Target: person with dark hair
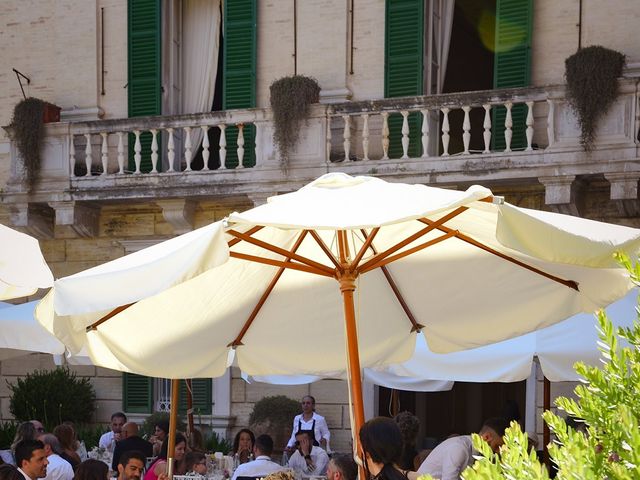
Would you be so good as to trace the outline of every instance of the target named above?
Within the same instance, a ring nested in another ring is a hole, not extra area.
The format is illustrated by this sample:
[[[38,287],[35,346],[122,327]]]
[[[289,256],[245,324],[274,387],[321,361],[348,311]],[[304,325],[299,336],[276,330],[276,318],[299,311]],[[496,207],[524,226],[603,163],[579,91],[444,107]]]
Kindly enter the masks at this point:
[[[437,479],[444,480],[456,480],[460,478],[461,472],[474,462],[474,451],[470,434],[461,436],[451,437],[435,447],[418,469],[418,474],[428,474]],[[480,437],[487,442],[494,452],[498,452],[500,447],[503,443],[504,432],[508,425],[506,419],[495,417],[484,421],[479,433]]]
[[[109,480],[109,468],[104,462],[93,459],[88,459],[80,464],[76,470],[73,480]]]
[[[153,456],[159,455],[163,440],[168,436],[169,430],[169,422],[165,420],[159,420],[154,425],[154,434],[150,437],[149,441],[153,444]]]
[[[150,465],[144,477],[144,480],[156,480],[162,475],[167,473],[168,445],[169,439],[168,435],[163,442],[160,453],[155,462]],[[182,475],[185,473],[183,460],[186,452],[187,441],[185,436],[180,433],[176,433],[175,443],[173,455],[174,461],[174,475]]]
[[[123,426],[127,421],[127,418],[125,414],[121,412],[114,412],[111,416],[110,430],[101,436],[99,440],[99,447],[108,450],[109,452],[113,452],[115,447],[115,443],[121,439],[121,430]]]
[[[15,447],[15,457],[19,472],[22,474],[25,480],[35,480],[46,477],[48,462],[44,444],[40,440],[31,439],[29,440],[23,440],[17,443]]]
[[[253,451],[253,447],[255,443],[255,434],[249,429],[244,428],[239,431],[234,438],[232,454],[237,460],[238,464],[248,463],[252,459]]]
[[[46,480],[72,480],[74,475],[73,469],[70,463],[61,457],[62,449],[56,436],[52,434],[48,433],[39,436],[38,438],[44,445],[45,454],[47,455],[48,465],[47,469]]]
[[[19,424],[16,430],[13,441],[10,448],[15,458],[15,448],[17,444],[21,441],[26,440],[36,440],[38,433],[36,428],[32,422],[24,422]],[[19,467],[19,465],[15,464]]]
[[[140,451],[147,457],[151,457],[153,453],[153,445],[139,436],[138,425],[134,422],[126,422],[121,429],[121,440],[117,442],[113,453],[112,464],[111,469],[116,471],[120,456],[125,452],[133,450]]]
[[[310,395],[305,395],[301,401],[302,413],[294,417],[292,433],[286,447],[290,452],[293,451],[294,445],[296,441],[296,433],[301,430],[311,431],[314,445],[323,447],[328,451],[330,451],[329,443],[330,439],[330,434],[327,423],[324,417],[315,412],[315,398]]]
[[[77,446],[77,442],[74,429],[70,426],[62,423],[54,428],[53,433],[59,441],[61,449],[60,456],[65,460],[70,463],[74,471],[75,472],[81,462],[79,455],[76,452]]]
[[[358,468],[352,456],[347,454],[340,454],[334,453],[331,458],[327,467],[327,480],[357,480]]]
[[[240,477],[263,477],[269,474],[280,471],[286,468],[272,461],[270,457],[273,451],[273,440],[270,436],[265,434],[257,437],[253,449],[255,460],[246,463],[239,466],[235,471],[232,480],[236,480]]]
[[[401,472],[397,466],[402,452],[402,436],[399,428],[397,424],[393,419],[385,417],[376,417],[365,423],[361,428],[359,434],[360,441],[364,455],[365,464],[365,468],[368,478],[375,478],[378,480],[407,480],[407,471]]]
[[[143,473],[146,461],[145,455],[142,452],[134,450],[129,450],[121,454],[117,467],[118,475],[118,480],[140,480]],[[167,477],[164,473],[158,476],[161,478]]]
[[[404,469],[409,470],[413,470],[414,466],[414,459],[418,453],[416,449],[416,439],[420,425],[419,419],[414,415],[406,410],[397,414],[394,418],[401,432],[403,441],[401,457],[400,456],[399,466]]]
[[[329,459],[327,454],[320,446],[314,446],[312,432],[307,430],[299,430],[296,434],[296,450],[289,459],[288,466],[295,471],[305,475],[311,475],[316,476],[325,475]]]
[[[24,480],[24,478],[20,472],[15,466],[8,464],[4,464],[0,463],[0,480]]]
[[[204,476],[206,476],[207,468],[206,457],[204,453],[197,451],[193,451],[191,452],[187,452],[185,458],[185,468],[186,474],[194,474]]]

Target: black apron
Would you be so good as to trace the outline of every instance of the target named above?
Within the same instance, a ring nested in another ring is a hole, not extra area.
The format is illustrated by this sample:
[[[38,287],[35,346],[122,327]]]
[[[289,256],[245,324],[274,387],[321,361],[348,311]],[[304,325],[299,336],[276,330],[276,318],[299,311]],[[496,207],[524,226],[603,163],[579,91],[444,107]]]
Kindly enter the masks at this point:
[[[301,417],[298,422],[298,428],[297,433],[303,432],[307,432],[310,435],[313,442],[313,446],[319,446],[319,443],[315,437],[315,425],[316,421],[314,418],[313,421],[312,426],[310,430],[306,430],[302,429]]]

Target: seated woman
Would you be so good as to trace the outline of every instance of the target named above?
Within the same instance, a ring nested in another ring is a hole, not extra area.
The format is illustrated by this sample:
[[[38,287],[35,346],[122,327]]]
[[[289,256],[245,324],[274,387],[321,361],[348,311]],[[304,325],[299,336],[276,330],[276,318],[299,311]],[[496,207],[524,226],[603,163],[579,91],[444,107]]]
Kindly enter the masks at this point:
[[[77,447],[77,441],[74,429],[70,426],[66,424],[61,424],[54,428],[53,433],[60,443],[62,450],[61,457],[70,463],[75,473],[81,462],[80,458],[76,451]]]
[[[93,459],[88,459],[80,464],[76,470],[73,480],[109,480],[109,467],[104,462]]]
[[[157,459],[150,465],[144,477],[144,480],[158,480],[159,476],[164,475],[168,473],[167,456],[169,438],[167,436],[162,444],[160,452]],[[183,475],[185,472],[183,459],[184,459],[187,444],[185,436],[180,433],[176,433],[175,445],[173,454],[174,462],[175,462],[173,475]]]
[[[154,434],[148,439],[153,445],[153,456],[158,456],[160,452],[161,448],[163,442],[167,436],[169,431],[169,422],[165,420],[160,420],[154,424]]]
[[[185,470],[187,475],[199,475],[206,476],[207,472],[207,466],[205,454],[201,452],[193,451],[187,453],[185,457]]]
[[[253,453],[253,447],[255,443],[255,435],[250,429],[241,429],[235,436],[233,445],[232,454],[239,464],[247,463],[252,459]]]

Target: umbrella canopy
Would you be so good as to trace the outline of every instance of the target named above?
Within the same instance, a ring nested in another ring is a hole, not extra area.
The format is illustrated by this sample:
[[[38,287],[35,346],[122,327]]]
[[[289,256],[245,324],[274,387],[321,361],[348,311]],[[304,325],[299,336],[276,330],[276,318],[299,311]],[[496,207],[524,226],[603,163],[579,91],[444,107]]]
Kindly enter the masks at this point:
[[[579,312],[591,312],[622,297],[632,286],[626,271],[614,262],[613,253],[619,250],[635,255],[640,244],[640,230],[550,213],[527,210],[504,203],[485,188],[475,186],[463,192],[424,186],[388,183],[376,178],[329,173],[296,192],[272,198],[268,203],[151,248],[57,281],[36,311],[39,321],[75,352],[84,346],[96,365],[148,375],[172,378],[218,376],[224,372],[234,351],[236,364],[248,375],[318,373],[348,368],[355,411],[355,432],[362,422],[360,366],[373,367],[407,360],[413,352],[417,333],[421,331],[433,352],[449,352],[489,344],[548,326]]]
[[[35,293],[38,288],[47,288],[53,286],[53,276],[44,259],[37,240],[32,237],[0,224],[0,271],[0,300],[4,300],[22,297]]]

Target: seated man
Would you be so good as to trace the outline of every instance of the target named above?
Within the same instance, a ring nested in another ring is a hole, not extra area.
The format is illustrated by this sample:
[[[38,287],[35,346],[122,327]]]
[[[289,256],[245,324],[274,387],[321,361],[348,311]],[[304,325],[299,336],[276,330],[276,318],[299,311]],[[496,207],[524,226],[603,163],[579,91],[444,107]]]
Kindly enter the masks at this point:
[[[118,467],[120,456],[125,452],[135,450],[143,453],[147,457],[153,456],[153,445],[149,442],[138,436],[138,425],[134,422],[127,422],[122,426],[121,433],[121,440],[117,442],[113,453],[112,466],[112,470],[116,471]]]
[[[62,449],[58,439],[52,434],[46,433],[39,436],[38,438],[44,445],[44,449],[48,462],[46,474],[43,478],[46,480],[72,480],[74,476],[73,468],[70,463],[61,457]]]
[[[327,480],[357,480],[358,468],[351,455],[345,454],[338,454],[334,453],[331,458],[327,467]]]
[[[296,452],[289,458],[288,466],[294,470],[305,475],[314,475],[316,476],[325,475],[329,461],[327,453],[320,447],[313,445],[313,438],[310,431],[304,430],[300,430],[295,434],[296,444]]]
[[[463,470],[474,462],[473,454],[477,453],[473,448],[471,435],[462,435],[449,438],[435,447],[418,469],[418,474],[428,474],[436,479],[445,480],[458,480]],[[503,437],[507,424],[506,420],[499,418],[490,418],[485,421],[478,433],[490,446],[497,453],[503,442]]]
[[[107,450],[112,453],[115,447],[115,443],[121,439],[121,431],[122,427],[127,421],[126,415],[121,412],[117,412],[112,414],[111,419],[110,430],[101,436],[99,440],[99,447]]]
[[[20,473],[24,476],[25,480],[35,480],[46,477],[48,461],[44,444],[38,440],[21,440],[15,447],[15,455],[16,465]]]
[[[284,470],[284,467],[272,461],[270,457],[273,451],[273,439],[268,435],[261,435],[256,438],[253,450],[255,460],[240,465],[235,471],[232,480],[237,480],[238,477],[263,477],[271,473]]]
[[[140,480],[145,466],[146,460],[145,456],[142,452],[134,450],[130,450],[121,454],[119,462],[117,466],[118,480]]]

